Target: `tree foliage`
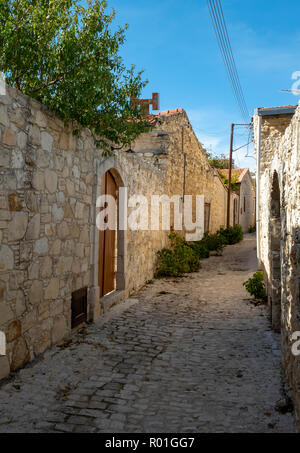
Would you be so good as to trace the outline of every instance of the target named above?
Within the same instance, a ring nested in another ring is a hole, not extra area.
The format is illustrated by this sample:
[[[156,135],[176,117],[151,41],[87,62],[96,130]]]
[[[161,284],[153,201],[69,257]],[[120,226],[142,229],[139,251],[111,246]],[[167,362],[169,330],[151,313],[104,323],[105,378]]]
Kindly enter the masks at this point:
[[[209,153],[207,155],[209,162],[211,166],[217,169],[229,169],[229,158],[226,157],[225,154],[222,154],[218,156],[216,154],[215,156]],[[233,169],[234,167],[234,160],[233,162]]]
[[[0,0],[0,70],[4,73],[6,82],[31,97],[41,102],[54,111],[66,122],[70,121],[74,122],[76,134],[82,128],[87,127],[102,139],[95,139],[97,144],[108,149],[110,143],[117,145],[127,145],[148,127],[142,118],[140,108],[130,103],[130,97],[138,98],[146,82],[142,80],[142,72],[136,72],[134,65],[128,70],[119,54],[120,48],[124,42],[127,26],[116,28],[113,23],[115,12],[108,13],[106,1],[99,0],[87,0],[85,7],[77,0]]]

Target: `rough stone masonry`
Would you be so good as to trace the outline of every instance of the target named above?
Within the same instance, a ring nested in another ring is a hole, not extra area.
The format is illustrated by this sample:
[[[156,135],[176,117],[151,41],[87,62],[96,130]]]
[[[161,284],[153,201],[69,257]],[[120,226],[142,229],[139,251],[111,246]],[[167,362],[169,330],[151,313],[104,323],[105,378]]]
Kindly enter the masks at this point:
[[[258,242],[260,249],[260,261],[264,270],[267,285],[271,319],[274,330],[281,332],[282,352],[282,361],[284,370],[289,382],[297,411],[300,417],[300,356],[296,357],[292,352],[293,340],[293,334],[300,331],[300,105],[267,109],[259,109],[254,119],[256,152],[258,156],[258,138],[261,133],[261,157],[260,176],[261,186],[259,200],[259,229]],[[259,116],[261,116],[261,132],[259,132]]]
[[[210,231],[215,231],[225,224],[227,190],[208,163],[205,152],[199,143],[183,110],[171,111],[153,118],[153,130],[139,138],[132,148],[119,151],[107,159],[103,159],[101,150],[96,149],[91,132],[85,129],[79,137],[74,137],[71,129],[40,104],[7,86],[6,94],[0,96],[0,330],[6,334],[7,354],[0,358],[0,379],[20,368],[50,347],[59,342],[71,332],[71,301],[73,292],[86,287],[88,320],[95,320],[112,306],[143,286],[145,282],[153,277],[157,251],[168,245],[168,231],[136,231],[118,232],[118,243],[116,253],[116,280],[114,293],[104,300],[100,299],[99,266],[99,232],[96,226],[96,199],[101,193],[102,178],[107,171],[111,171],[118,187],[127,186],[129,195],[142,194],[149,200],[152,194],[182,195],[186,176],[186,194],[204,194],[206,202],[210,204]],[[185,167],[183,150],[187,156]]]

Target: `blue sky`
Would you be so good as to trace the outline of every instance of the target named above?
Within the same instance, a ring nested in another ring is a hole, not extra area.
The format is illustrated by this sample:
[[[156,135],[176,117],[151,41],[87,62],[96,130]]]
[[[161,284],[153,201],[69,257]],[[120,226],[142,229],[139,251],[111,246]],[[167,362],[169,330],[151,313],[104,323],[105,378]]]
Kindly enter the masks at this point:
[[[186,110],[200,141],[217,153],[228,153],[230,124],[234,122],[243,122],[235,103],[219,51],[205,0],[108,0],[109,8],[116,8],[118,24],[129,24],[126,43],[122,49],[122,55],[128,65],[132,63],[139,69],[144,69],[149,83],[142,96],[150,98],[152,92],[159,92],[161,96],[161,111],[181,107]],[[222,0],[223,9],[243,89],[250,114],[258,107],[293,104],[298,104],[300,97],[291,94],[281,93],[280,89],[290,89],[292,85],[292,74],[296,71],[300,71],[300,0],[242,0]],[[236,163],[240,166],[254,168],[254,159],[246,158],[247,148],[235,153]],[[236,147],[248,141],[243,129],[237,133]],[[249,153],[254,153],[251,147]]]

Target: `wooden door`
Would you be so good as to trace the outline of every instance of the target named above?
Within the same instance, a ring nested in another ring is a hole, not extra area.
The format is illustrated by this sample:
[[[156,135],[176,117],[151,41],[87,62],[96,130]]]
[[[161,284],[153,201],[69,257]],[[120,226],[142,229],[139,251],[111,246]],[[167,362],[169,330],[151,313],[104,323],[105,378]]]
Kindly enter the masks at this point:
[[[117,218],[117,208],[113,212],[109,212],[110,219],[114,219],[115,230],[108,229],[104,231],[100,231],[100,240],[99,263],[99,276],[100,296],[102,297],[115,290],[116,264],[116,240]],[[117,201],[117,186],[113,177],[109,171],[102,177],[102,195],[112,195]]]

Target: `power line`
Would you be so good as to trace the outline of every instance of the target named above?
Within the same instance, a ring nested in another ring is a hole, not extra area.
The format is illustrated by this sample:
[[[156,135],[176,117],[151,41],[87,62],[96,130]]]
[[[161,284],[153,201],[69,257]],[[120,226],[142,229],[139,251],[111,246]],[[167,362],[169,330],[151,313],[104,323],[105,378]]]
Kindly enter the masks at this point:
[[[219,0],[207,0],[208,6],[214,29],[223,60],[234,95],[242,116],[247,123],[249,120],[249,112],[246,104],[237,69],[229,37],[222,6]]]
[[[218,6],[219,4],[219,12],[220,12],[225,32],[225,36],[227,41],[227,46],[229,50],[229,53],[233,69],[235,74],[235,78],[238,86],[238,90],[240,94],[240,98],[241,97],[244,110],[247,116],[248,119],[249,115],[249,114],[245,99],[241,85],[236,65],[235,60],[232,49],[226,24],[222,6],[220,0],[216,0],[217,4]]]
[[[209,6],[212,19],[219,46],[223,59],[232,87],[234,95],[236,99],[242,115],[246,121],[249,116],[245,101],[236,67],[228,34],[223,12],[222,7],[219,1],[220,0],[216,0],[216,2],[209,0]]]

